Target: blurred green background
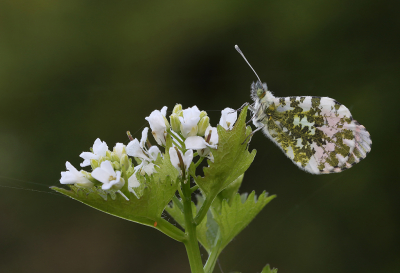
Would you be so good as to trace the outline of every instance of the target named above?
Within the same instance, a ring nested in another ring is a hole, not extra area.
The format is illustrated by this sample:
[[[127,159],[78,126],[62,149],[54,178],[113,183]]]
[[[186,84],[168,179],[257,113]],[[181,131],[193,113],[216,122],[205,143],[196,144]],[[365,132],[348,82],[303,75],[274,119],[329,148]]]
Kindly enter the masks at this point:
[[[78,156],[83,151],[88,151],[96,138],[106,141],[111,149],[116,142],[128,142],[125,132],[129,130],[138,138],[145,123],[144,117],[165,105],[171,110],[176,103],[208,110],[213,126],[219,121],[220,111],[226,107],[238,108],[249,100],[250,83],[257,78],[233,47],[238,44],[262,79],[277,96],[304,95],[326,96],[334,98],[348,107],[355,118],[370,131],[373,142],[372,151],[366,159],[351,169],[339,174],[315,176],[302,172],[276,147],[260,133],[254,135],[250,148],[258,151],[256,158],[245,177],[241,192],[266,190],[279,196],[221,253],[220,261],[223,271],[259,272],[266,263],[278,268],[280,273],[297,272],[339,272],[344,273],[400,272],[399,221],[400,210],[398,161],[400,124],[398,120],[400,112],[399,1],[341,0],[200,1],[2,0],[0,4],[0,194],[0,272],[190,272],[184,247],[156,230],[110,216],[67,198],[30,190],[50,191],[47,186],[57,185],[67,160],[77,167],[82,160]]]

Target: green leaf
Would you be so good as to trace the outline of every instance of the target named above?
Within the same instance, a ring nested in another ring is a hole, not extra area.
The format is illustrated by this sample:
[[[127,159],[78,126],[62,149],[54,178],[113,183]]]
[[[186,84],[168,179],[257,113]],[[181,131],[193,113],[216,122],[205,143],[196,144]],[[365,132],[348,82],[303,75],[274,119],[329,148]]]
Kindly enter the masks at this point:
[[[240,194],[236,194],[232,200],[231,206],[228,204],[227,200],[223,200],[220,213],[213,209],[213,215],[215,220],[220,228],[222,243],[220,249],[220,251],[236,236],[249,224],[262,209],[269,202],[276,197],[275,195],[269,196],[264,191],[259,197],[257,201],[254,190],[243,203]]]
[[[222,126],[218,125],[218,132],[219,140],[217,149],[211,151],[214,158],[214,162],[208,161],[209,166],[204,168],[204,177],[196,176],[195,181],[206,196],[213,199],[220,192],[236,180],[241,175],[245,172],[253,161],[256,153],[254,149],[250,154],[248,151],[248,143],[249,139],[246,139],[251,132],[251,127],[246,128],[247,105],[241,112],[239,117],[235,125],[232,130],[225,130]]]
[[[169,203],[171,204],[165,207],[165,211],[184,229],[185,229],[185,222],[184,215],[181,209],[174,203]]]
[[[274,268],[271,270],[269,264],[267,264],[263,269],[261,273],[278,273],[278,269]]]
[[[67,190],[62,188],[50,187],[54,190],[94,208],[109,214],[131,221],[150,226],[156,226],[161,217],[162,212],[177,190],[179,185],[179,181],[178,177],[179,173],[170,162],[169,149],[172,145],[171,139],[168,135],[164,158],[159,157],[156,163],[156,172],[151,176],[146,176],[145,184],[143,184],[143,191],[139,200],[132,192],[128,194],[129,202],[119,194],[117,192],[115,198],[107,198],[107,195],[100,195],[101,189],[94,188],[89,190],[72,186],[72,190]]]
[[[227,200],[228,204],[231,205],[234,196],[235,196],[239,189],[241,185],[244,175],[243,173],[241,176],[240,176],[223,190],[219,193],[215,199],[212,204],[212,207],[218,211],[220,214],[222,202],[223,200]]]

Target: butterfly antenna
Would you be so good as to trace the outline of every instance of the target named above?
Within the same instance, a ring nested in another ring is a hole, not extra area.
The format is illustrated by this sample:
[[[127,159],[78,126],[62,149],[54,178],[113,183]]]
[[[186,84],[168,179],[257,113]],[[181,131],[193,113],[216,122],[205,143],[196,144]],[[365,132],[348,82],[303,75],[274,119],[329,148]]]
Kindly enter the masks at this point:
[[[239,45],[235,45],[235,48],[241,56],[242,56],[249,66],[251,68],[258,79],[262,87],[262,83],[259,77],[255,71],[246,58],[238,46]]]

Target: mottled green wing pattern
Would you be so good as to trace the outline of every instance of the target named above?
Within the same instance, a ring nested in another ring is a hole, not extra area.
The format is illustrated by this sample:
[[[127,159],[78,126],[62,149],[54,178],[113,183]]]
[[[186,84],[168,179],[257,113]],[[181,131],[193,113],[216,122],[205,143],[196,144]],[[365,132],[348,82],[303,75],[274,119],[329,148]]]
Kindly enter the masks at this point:
[[[300,168],[308,172],[315,174],[320,174],[336,172],[340,172],[351,167],[365,157],[371,149],[372,142],[369,134],[363,126],[353,119],[350,112],[345,106],[330,98],[326,97],[315,97],[307,96],[274,98],[271,93],[267,90],[269,101],[264,103],[261,99],[259,102],[258,116],[255,117],[257,126],[264,126],[263,130],[266,135],[283,150],[286,155]]]

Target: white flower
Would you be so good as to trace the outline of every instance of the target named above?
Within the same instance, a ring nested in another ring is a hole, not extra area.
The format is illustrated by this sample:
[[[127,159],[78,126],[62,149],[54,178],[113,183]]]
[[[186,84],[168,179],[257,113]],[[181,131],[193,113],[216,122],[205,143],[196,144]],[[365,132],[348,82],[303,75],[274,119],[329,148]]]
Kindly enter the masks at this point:
[[[180,161],[178,156],[177,151],[174,147],[171,147],[169,151],[170,155],[170,159],[172,164],[176,169],[180,171],[181,170]],[[188,149],[184,155],[179,151],[183,161],[184,167],[186,170],[187,171],[193,159],[193,150],[189,149]]]
[[[130,175],[132,176],[128,178],[128,189],[131,188],[136,188],[140,186],[140,183],[136,176],[135,172],[134,174]]]
[[[154,145],[149,148],[151,149],[148,149],[147,153],[151,160],[151,161],[155,161],[157,158],[160,153],[161,155],[161,153],[160,149],[156,146],[154,146]]]
[[[167,109],[166,105],[160,110],[162,111],[156,110],[155,110],[149,115],[151,116],[144,118],[149,122],[150,128],[152,129],[152,133],[154,137],[154,138],[159,145],[165,145],[166,143],[166,131],[167,127],[165,122],[166,118],[165,117]]]
[[[198,106],[194,106],[190,108],[188,108],[183,110],[183,117],[179,117],[181,124],[180,128],[182,133],[183,137],[187,138],[189,136],[193,136],[197,135],[198,130],[198,126],[197,125],[200,120],[200,110],[196,107]]]
[[[131,156],[140,158],[143,161],[147,161],[148,163],[156,160],[158,156],[161,152],[157,146],[152,146],[147,150],[145,146],[145,145],[147,138],[148,129],[146,126],[142,132],[142,137],[140,142],[136,139],[135,139],[128,144],[126,150],[127,150],[127,154]]]
[[[140,183],[136,176],[136,173],[132,174],[128,179],[128,188],[129,192],[133,193],[138,199],[139,199],[139,198],[133,188],[136,188],[140,186]]]
[[[121,177],[121,172],[119,171],[115,172],[110,161],[109,162],[108,160],[101,163],[100,167],[96,168],[92,173],[92,177],[104,184],[103,185],[102,188],[104,190],[108,190],[112,187],[117,190],[121,189],[125,182],[124,181]]]
[[[99,138],[97,138],[94,143],[93,148],[93,153],[91,152],[82,152],[80,155],[80,157],[84,159],[83,163],[80,164],[81,167],[89,166],[90,164],[90,160],[93,159],[97,160],[101,158],[99,157],[105,157],[108,149],[108,147],[106,143],[101,141]]]
[[[127,150],[127,154],[131,156],[140,158],[142,160],[141,164],[134,167],[134,173],[130,178],[131,184],[140,185],[138,180],[136,178],[136,173],[139,172],[139,174],[144,176],[145,174],[150,175],[156,172],[155,168],[155,164],[151,162],[156,160],[158,156],[161,152],[157,146],[151,146],[147,151],[145,145],[147,138],[148,128],[146,127],[142,132],[142,137],[140,143],[136,138],[128,144],[126,150]]]
[[[221,113],[221,116],[219,124],[225,129],[227,130],[231,130],[233,127],[233,126],[237,119],[237,111],[233,109],[229,108],[225,108]]]
[[[68,171],[64,172],[61,172],[61,176],[60,183],[63,184],[76,184],[77,186],[90,188],[94,185],[90,180],[86,178],[84,174],[80,172],[71,164],[67,161],[66,163],[66,167]]]
[[[155,167],[154,169],[155,165],[154,163],[151,163],[145,160],[143,160],[140,164],[135,167],[134,166],[135,173],[139,171],[141,172],[138,172],[142,175],[145,175],[145,173],[149,175],[151,175],[156,172]]]
[[[113,151],[118,157],[120,159],[124,153],[124,148],[126,148],[124,144],[122,143],[116,143],[116,144],[113,149]]]
[[[142,147],[137,139],[135,139],[128,144],[126,149],[129,156],[141,158],[139,159],[144,160],[150,161],[149,157],[145,154],[144,149],[144,147]]]
[[[210,148],[216,149],[218,141],[218,136],[217,129],[214,127],[209,126],[206,130],[205,134],[205,138],[200,137],[198,136],[194,136],[188,137],[185,141],[185,145],[187,149],[192,149],[197,150],[200,156],[204,157],[209,155],[210,153]]]

